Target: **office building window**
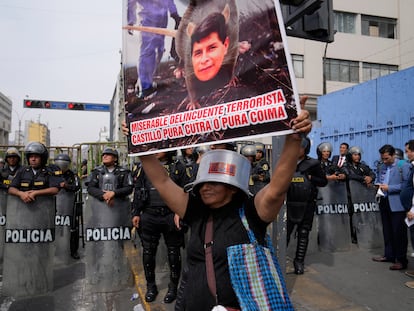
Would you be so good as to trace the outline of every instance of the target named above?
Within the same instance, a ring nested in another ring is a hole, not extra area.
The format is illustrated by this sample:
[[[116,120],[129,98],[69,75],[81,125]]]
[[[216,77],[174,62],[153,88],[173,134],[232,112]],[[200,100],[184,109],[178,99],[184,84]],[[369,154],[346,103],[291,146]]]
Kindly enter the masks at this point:
[[[300,55],[292,54],[292,60],[294,73],[296,78],[304,78],[304,59],[303,55]]]
[[[361,18],[362,35],[385,38],[396,39],[396,26],[397,22],[396,19],[387,18],[362,15]]]
[[[335,10],[334,15],[334,30],[339,31],[337,32],[350,33],[355,34],[356,32],[356,26],[355,28],[356,20],[356,14],[352,13],[340,12],[336,12]]]
[[[325,74],[327,80],[344,82],[355,83],[359,83],[359,63],[355,61],[351,61],[334,59],[325,59],[324,66]]]
[[[398,71],[398,66],[394,65],[377,64],[373,63],[364,63],[362,64],[363,68],[363,81],[366,81],[378,78]]]

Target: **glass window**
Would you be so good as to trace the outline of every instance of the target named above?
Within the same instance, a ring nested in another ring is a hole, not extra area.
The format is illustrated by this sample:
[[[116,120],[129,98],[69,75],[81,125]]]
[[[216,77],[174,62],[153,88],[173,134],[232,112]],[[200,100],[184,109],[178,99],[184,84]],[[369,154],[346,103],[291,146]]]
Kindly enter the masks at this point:
[[[304,78],[304,59],[303,55],[300,55],[292,54],[292,60],[294,72],[296,78]]]
[[[398,71],[398,66],[392,65],[381,64],[369,63],[364,63],[362,64],[363,70],[363,81],[366,81],[378,78]]]
[[[377,37],[396,39],[396,26],[397,22],[396,19],[387,18],[362,15],[361,18],[362,35]]]
[[[344,82],[353,83],[359,83],[359,63],[354,61],[341,60],[333,59],[325,59],[325,74],[327,80]]]
[[[334,30],[345,33],[356,33],[356,26],[355,28],[356,20],[356,14],[343,12],[336,12],[335,10],[334,15]]]

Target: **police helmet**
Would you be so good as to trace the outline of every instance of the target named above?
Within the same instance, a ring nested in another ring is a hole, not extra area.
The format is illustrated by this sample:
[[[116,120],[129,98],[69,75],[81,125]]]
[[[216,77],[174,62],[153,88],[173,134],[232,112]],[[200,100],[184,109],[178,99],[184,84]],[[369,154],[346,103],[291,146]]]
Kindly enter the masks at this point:
[[[102,155],[109,154],[113,155],[114,156],[118,159],[119,155],[117,150],[115,148],[111,147],[107,147],[103,150]]]
[[[199,154],[203,154],[208,151],[211,150],[210,146],[208,145],[202,145],[197,147],[196,148],[196,152]]]
[[[248,144],[248,145],[243,146],[241,150],[241,154],[246,157],[252,156],[253,157],[257,156],[256,155],[256,146],[252,144]]]
[[[361,157],[363,152],[361,147],[357,146],[352,146],[348,151],[347,156],[346,154],[346,158],[348,162],[352,162],[352,155],[355,154],[359,154]]]
[[[324,143],[320,143],[317,147],[317,152],[318,158],[321,158],[323,150],[324,151],[329,151],[331,155],[332,151],[332,145],[328,142],[322,142]]]
[[[10,157],[17,157],[19,160],[20,162],[21,158],[20,154],[18,150],[18,149],[14,147],[11,147],[6,150],[5,158],[6,160]]]
[[[66,154],[59,154],[55,157],[54,162],[63,172],[65,172],[69,169],[71,161],[70,157]]]
[[[264,144],[259,142],[257,142],[256,144],[255,142],[256,152],[262,152],[264,156],[265,152],[265,148],[266,149]]]
[[[401,160],[404,159],[404,154],[403,150],[399,148],[395,148],[395,157]]]
[[[41,159],[41,163],[42,165],[46,165],[49,155],[47,148],[42,143],[38,142],[30,142],[25,148],[24,152],[25,154],[26,159],[29,163],[29,159],[30,155],[35,154],[40,155]]]
[[[305,155],[308,155],[310,151],[311,143],[310,139],[307,137],[303,137],[301,143],[301,148],[305,149],[304,150]]]

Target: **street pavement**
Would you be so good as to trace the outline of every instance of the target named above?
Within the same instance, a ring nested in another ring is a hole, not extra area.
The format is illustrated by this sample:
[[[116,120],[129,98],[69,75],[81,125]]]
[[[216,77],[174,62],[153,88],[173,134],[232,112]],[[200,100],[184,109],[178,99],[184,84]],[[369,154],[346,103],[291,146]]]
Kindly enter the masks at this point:
[[[305,274],[299,276],[294,274],[289,249],[286,267],[286,276],[287,286],[296,311],[360,311],[364,310],[383,311],[405,311],[414,310],[414,290],[404,286],[405,282],[412,280],[401,271],[393,271],[389,270],[390,263],[378,263],[371,260],[373,256],[382,255],[382,249],[370,250],[362,249],[353,243],[349,251],[332,253],[313,251],[307,255]],[[166,304],[161,301],[166,293],[169,276],[168,265],[157,263],[157,284],[160,292],[155,302],[151,303],[144,302],[139,298],[144,296],[146,288],[139,245],[136,249],[132,243],[126,243],[125,254],[129,259],[134,277],[134,283],[120,291],[111,293],[103,293],[95,292],[85,278],[85,265],[84,258],[78,261],[74,261],[68,265],[56,265],[54,272],[54,291],[47,295],[22,299],[0,296],[0,311],[127,311],[131,311],[140,304],[144,311],[174,311],[174,304]],[[409,269],[414,270],[414,258],[409,258]],[[134,293],[138,298],[133,299]]]

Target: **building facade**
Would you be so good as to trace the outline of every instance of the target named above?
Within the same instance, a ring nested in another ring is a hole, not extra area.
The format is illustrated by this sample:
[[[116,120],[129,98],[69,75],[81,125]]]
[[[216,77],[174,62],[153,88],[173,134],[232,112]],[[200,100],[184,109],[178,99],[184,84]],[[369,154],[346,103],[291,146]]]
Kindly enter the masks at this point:
[[[297,82],[299,94],[309,96],[307,108],[312,112],[312,117],[316,120],[316,112],[317,98],[321,95],[349,87],[361,83],[404,69],[414,66],[414,21],[411,16],[414,9],[414,2],[409,0],[333,0],[334,20],[335,29],[334,42],[327,43],[288,37],[288,45],[291,54]]]
[[[50,131],[47,125],[39,122],[27,121],[26,120],[25,127],[25,131],[24,144],[26,145],[30,142],[35,141],[39,142],[47,146],[50,146]]]
[[[11,129],[12,107],[12,102],[10,99],[0,92],[0,141],[0,145],[7,145],[9,141],[9,136]]]

